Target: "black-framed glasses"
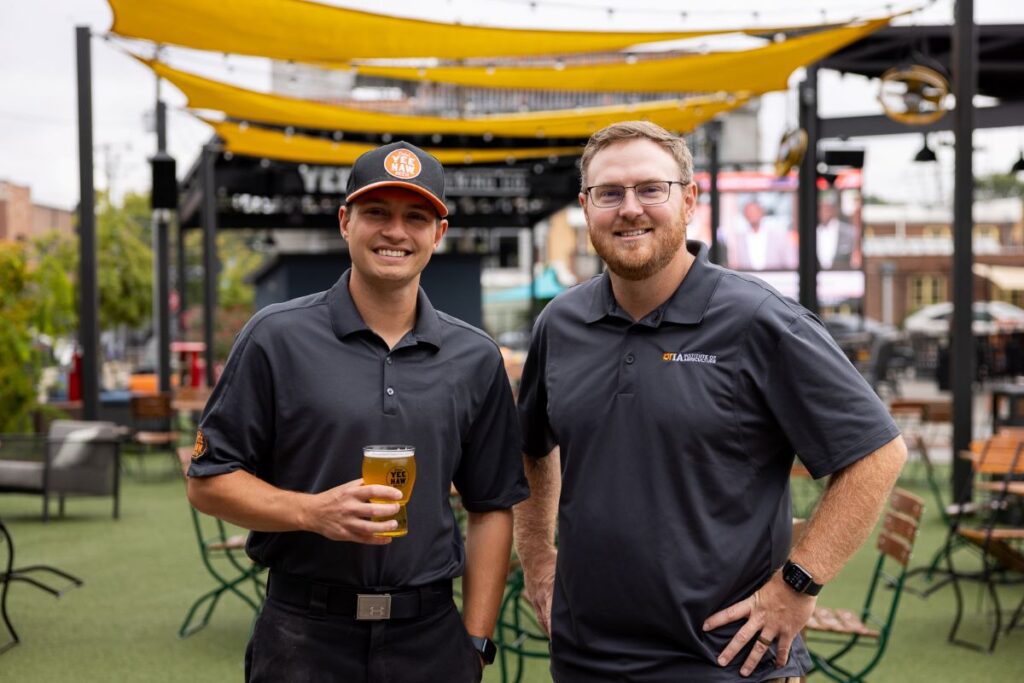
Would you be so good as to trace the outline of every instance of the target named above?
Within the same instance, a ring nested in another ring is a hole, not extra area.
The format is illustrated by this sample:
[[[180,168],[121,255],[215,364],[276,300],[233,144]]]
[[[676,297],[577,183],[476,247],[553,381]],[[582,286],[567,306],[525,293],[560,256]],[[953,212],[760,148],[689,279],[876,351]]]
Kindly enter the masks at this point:
[[[677,184],[685,186],[690,183],[679,181],[649,181],[632,186],[612,185],[598,185],[586,187],[585,192],[593,205],[599,208],[611,208],[618,207],[624,200],[628,190],[633,190],[638,202],[643,205],[657,205],[667,202],[670,197],[672,185]]]

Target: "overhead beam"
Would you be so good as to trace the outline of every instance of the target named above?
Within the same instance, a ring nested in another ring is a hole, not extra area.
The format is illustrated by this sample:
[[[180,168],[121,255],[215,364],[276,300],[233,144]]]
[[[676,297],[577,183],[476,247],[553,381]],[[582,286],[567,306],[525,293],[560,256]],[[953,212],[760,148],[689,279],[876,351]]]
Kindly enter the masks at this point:
[[[822,139],[848,138],[923,133],[954,130],[955,110],[932,124],[912,126],[892,120],[883,115],[844,117],[820,119],[820,133]],[[1019,127],[1024,119],[1024,102],[1009,102],[992,107],[974,108],[974,129]]]

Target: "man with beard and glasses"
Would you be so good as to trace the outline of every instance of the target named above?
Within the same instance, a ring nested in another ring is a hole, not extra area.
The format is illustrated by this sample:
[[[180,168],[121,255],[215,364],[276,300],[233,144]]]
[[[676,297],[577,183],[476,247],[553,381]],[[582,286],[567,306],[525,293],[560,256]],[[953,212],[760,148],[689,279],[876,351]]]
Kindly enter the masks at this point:
[[[648,122],[620,122],[594,134],[582,154],[580,200],[595,249],[609,271],[560,295],[539,316],[521,381],[519,403],[531,497],[516,507],[515,537],[530,600],[551,638],[552,676],[557,683],[783,680],[807,673],[810,661],[799,633],[813,611],[818,589],[833,578],[870,532],[906,457],[905,446],[885,407],[831,339],[818,318],[757,279],[709,263],[706,245],[684,239],[698,200],[691,157],[684,140]],[[795,453],[816,477],[833,475],[803,537],[790,549],[792,517],[787,483]]]

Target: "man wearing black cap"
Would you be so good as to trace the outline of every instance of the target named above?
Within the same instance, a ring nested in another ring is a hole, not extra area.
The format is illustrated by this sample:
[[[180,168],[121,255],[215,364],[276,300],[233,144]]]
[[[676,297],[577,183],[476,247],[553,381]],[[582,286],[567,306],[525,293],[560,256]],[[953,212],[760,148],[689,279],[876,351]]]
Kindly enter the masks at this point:
[[[330,290],[262,309],[242,330],[201,420],[189,476],[189,500],[199,509],[252,530],[246,550],[255,561],[270,568],[267,597],[245,655],[248,681],[479,681],[484,663],[494,660],[492,635],[505,582],[511,542],[511,506],[528,495],[519,454],[518,424],[499,348],[483,332],[434,309],[419,286],[420,275],[447,228],[443,169],[437,160],[411,144],[399,142],[363,154],[351,168],[345,206],[339,210],[341,234],[348,243],[352,266]],[[372,520],[397,514],[399,505],[370,501],[401,498],[399,490],[361,482],[362,447],[369,444],[409,444],[416,448],[416,484],[407,506],[409,535],[395,539],[375,535],[395,529],[397,522]],[[469,517],[465,544],[448,502],[452,483],[458,488]],[[463,618],[452,601],[452,579],[462,575]]]

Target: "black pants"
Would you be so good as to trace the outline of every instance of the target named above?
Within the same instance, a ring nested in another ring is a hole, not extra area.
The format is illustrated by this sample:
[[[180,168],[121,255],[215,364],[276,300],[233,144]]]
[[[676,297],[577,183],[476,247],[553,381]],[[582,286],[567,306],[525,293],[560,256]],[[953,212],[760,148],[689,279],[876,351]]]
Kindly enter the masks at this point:
[[[350,617],[331,615],[313,618],[306,609],[293,606],[268,597],[258,618],[246,652],[245,666],[248,683],[336,682],[341,683],[478,683],[482,677],[482,666],[478,655],[470,640],[454,602],[415,619],[395,619],[384,621],[358,621]]]

